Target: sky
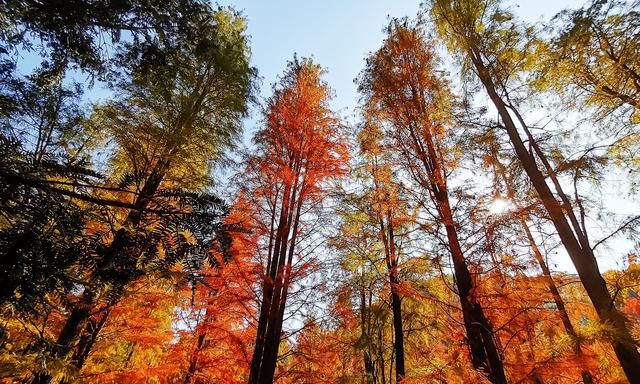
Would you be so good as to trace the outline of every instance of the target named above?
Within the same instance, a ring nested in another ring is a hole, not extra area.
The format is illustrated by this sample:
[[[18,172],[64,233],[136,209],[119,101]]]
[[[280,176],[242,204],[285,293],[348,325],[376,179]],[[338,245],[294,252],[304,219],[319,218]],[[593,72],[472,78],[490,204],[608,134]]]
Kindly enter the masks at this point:
[[[333,105],[345,118],[351,116],[358,102],[358,95],[353,81],[364,67],[364,60],[368,53],[376,50],[381,44],[384,37],[383,30],[389,17],[415,16],[420,8],[420,0],[239,0],[221,0],[217,4],[230,5],[242,12],[248,20],[248,31],[251,36],[253,65],[257,67],[262,78],[262,96],[269,97],[271,86],[285,67],[287,61],[293,58],[294,53],[302,57],[313,57],[316,62],[328,70],[326,80],[336,93]],[[516,15],[531,22],[550,18],[563,9],[580,7],[584,2],[580,0],[511,0],[509,4]]]
[[[358,102],[358,95],[353,81],[364,67],[366,55],[380,47],[384,37],[383,29],[387,24],[390,17],[414,17],[420,9],[421,0],[218,0],[217,5],[232,6],[248,19],[248,32],[251,37],[252,63],[258,69],[261,80],[261,96],[269,97],[272,85],[285,68],[287,62],[296,54],[300,57],[311,57],[328,71],[325,79],[337,94],[332,106],[344,117],[351,117]],[[580,7],[587,0],[504,0],[517,16],[529,22],[547,20],[563,9]],[[19,66],[20,73],[29,74],[41,60],[35,55],[24,53]],[[94,102],[107,99],[112,94],[102,86],[98,85],[84,94],[87,101]],[[247,121],[247,130],[252,132],[257,119],[255,113],[253,118]],[[83,81],[85,76],[73,76],[73,80]]]

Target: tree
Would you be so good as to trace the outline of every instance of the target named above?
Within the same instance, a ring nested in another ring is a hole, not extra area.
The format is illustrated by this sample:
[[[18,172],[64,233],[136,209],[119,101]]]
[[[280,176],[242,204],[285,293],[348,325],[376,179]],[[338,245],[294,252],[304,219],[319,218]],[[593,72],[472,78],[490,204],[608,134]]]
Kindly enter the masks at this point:
[[[94,250],[97,256],[90,282],[61,330],[51,354],[56,359],[66,359],[77,341],[95,339],[95,335],[81,337],[82,331],[95,334],[100,328],[88,323],[94,311],[102,312],[118,302],[127,285],[144,275],[147,266],[160,263],[157,245],[163,235],[179,227],[169,224],[182,215],[146,215],[149,208],[163,212],[177,212],[186,212],[186,224],[190,221],[201,238],[193,244],[178,231],[175,236],[193,247],[178,247],[170,260],[175,263],[190,255],[206,255],[208,246],[213,245],[220,232],[211,228],[220,228],[220,200],[216,198],[187,199],[198,195],[189,192],[189,188],[201,187],[210,166],[231,146],[240,129],[240,120],[245,114],[253,89],[254,71],[250,66],[244,21],[231,10],[222,9],[194,14],[189,26],[200,30],[199,39],[177,35],[160,42],[155,41],[137,45],[128,52],[133,69],[130,80],[120,84],[122,99],[99,107],[92,117],[92,124],[108,128],[117,146],[112,161],[122,180],[123,194],[131,200],[130,209],[120,213],[123,218],[114,232],[107,237],[107,244]],[[38,373],[33,383],[48,383],[52,379],[48,373]],[[80,344],[84,355],[74,359],[76,365],[85,359],[91,348]],[[174,189],[180,179],[183,191]],[[181,195],[188,198],[180,203]]]
[[[387,125],[387,130],[404,159],[404,164],[411,178],[428,194],[437,213],[438,224],[444,226],[454,267],[455,280],[460,300],[468,343],[474,368],[484,372],[493,383],[507,383],[502,360],[494,339],[493,329],[480,303],[474,296],[475,284],[461,247],[447,187],[447,158],[445,140],[451,120],[453,98],[444,79],[436,71],[436,58],[432,46],[426,42],[421,27],[412,25],[406,20],[393,20],[387,29],[387,37],[382,47],[369,58],[360,85],[360,90],[366,95],[368,104]]]
[[[508,174],[508,166],[502,163],[499,155],[500,147],[493,132],[486,132],[481,139],[481,142],[486,145],[484,161],[488,167],[493,169],[495,174],[494,187],[496,196],[500,196],[499,191],[503,187],[506,193],[505,197],[511,206],[512,212],[503,213],[503,216],[507,216],[506,220],[513,220],[522,232],[538,266],[542,272],[545,279],[547,288],[553,299],[563,326],[573,345],[573,351],[579,360],[584,357],[580,338],[571,320],[564,300],[548,265],[546,258],[536,240],[530,224],[532,218],[530,211],[535,209],[536,204],[521,204],[524,198],[518,195],[517,191],[514,187],[516,176]],[[580,373],[585,384],[593,384],[593,377],[587,368]],[[492,233],[497,229],[491,224],[489,229]],[[504,217],[498,221],[505,221]]]
[[[246,381],[251,355],[250,344],[254,337],[253,328],[248,324],[248,320],[256,316],[252,307],[247,305],[254,297],[254,291],[260,266],[253,259],[258,243],[259,231],[252,231],[251,205],[241,197],[233,206],[226,221],[234,230],[231,234],[230,261],[225,262],[224,255],[217,255],[219,262],[215,268],[210,268],[202,284],[192,285],[180,312],[184,322],[190,325],[188,330],[180,333],[180,343],[171,351],[172,359],[183,358],[179,361],[181,368],[177,381],[185,384],[202,383],[205,376],[209,380],[221,380],[227,382],[241,383]]]
[[[249,384],[272,383],[274,378],[285,310],[293,275],[293,262],[299,244],[304,215],[309,215],[316,204],[322,201],[327,192],[324,185],[331,180],[344,174],[347,160],[347,152],[340,130],[340,121],[328,107],[332,92],[321,78],[324,72],[322,68],[308,59],[295,59],[288,64],[285,72],[274,89],[274,93],[268,101],[264,114],[265,126],[256,134],[257,154],[247,159],[246,185],[251,186],[246,192],[256,204],[257,213],[264,214],[262,225],[266,250],[262,291],[255,346],[250,371]]]
[[[67,273],[69,268],[77,259],[77,255],[90,246],[91,239],[80,236],[90,216],[88,208],[76,203],[71,197],[57,193],[65,183],[78,184],[95,181],[98,175],[91,167],[90,158],[82,149],[87,143],[96,139],[91,132],[83,130],[82,123],[85,114],[78,104],[81,91],[78,86],[64,86],[61,79],[44,85],[37,76],[30,76],[23,80],[14,79],[7,84],[7,91],[13,101],[13,106],[0,116],[0,139],[4,155],[0,165],[0,183],[2,190],[1,210],[3,218],[0,225],[3,241],[1,264],[7,278],[0,291],[0,302],[4,303],[8,301],[20,307],[34,301],[42,301],[46,294],[53,291],[63,295],[68,291],[77,277]]]
[[[367,121],[365,116],[365,122],[359,134],[360,153],[364,163],[359,171],[366,178],[370,179],[366,189],[362,204],[368,207],[368,214],[382,245],[391,294],[391,307],[393,315],[395,366],[396,382],[400,383],[406,376],[404,342],[401,288],[401,281],[399,267],[399,261],[402,251],[399,239],[402,235],[403,227],[407,227],[411,220],[406,206],[400,193],[400,186],[394,179],[394,166],[387,146],[382,142],[383,136],[382,129],[372,120]],[[366,226],[360,230],[367,231]]]
[[[127,45],[135,45],[157,39],[164,39],[178,33],[189,34],[191,39],[197,37],[198,29],[191,29],[190,20],[209,6],[205,2],[197,0],[155,1],[143,1],[129,0],[116,2],[76,0],[65,2],[56,2],[16,1],[11,0],[0,3],[1,22],[2,26],[0,57],[4,65],[0,68],[3,79],[16,67],[10,56],[18,49],[35,52],[42,58],[40,73],[44,78],[62,76],[69,65],[74,65],[78,68],[96,74],[105,75],[113,69],[113,52]]]
[[[391,380],[393,369],[388,369],[394,348],[389,346],[389,307],[384,299],[389,290],[385,281],[389,282],[389,269],[386,265],[386,255],[381,245],[379,224],[369,215],[370,199],[357,192],[350,192],[343,197],[337,213],[341,216],[341,222],[335,237],[331,238],[331,246],[338,251],[341,272],[345,275],[336,288],[333,310],[339,329],[343,329],[347,337],[351,336],[351,340],[347,341],[354,350],[362,355],[362,374],[364,382],[375,384],[387,382],[387,371]],[[363,164],[364,177],[367,181],[367,166]],[[355,167],[355,174],[359,173],[359,167]]]
[[[588,294],[601,320],[616,331],[611,343],[630,382],[640,381],[640,354],[631,335],[624,315],[619,312],[601,274],[584,226],[580,225],[573,208],[557,177],[546,155],[537,144],[516,104],[511,100],[509,87],[527,67],[531,60],[530,49],[530,30],[521,28],[511,20],[513,16],[499,8],[499,2],[494,0],[477,2],[460,0],[451,2],[435,0],[429,3],[430,11],[439,34],[451,50],[459,55],[484,87],[492,103],[497,110],[502,123],[522,167],[528,176],[573,263]],[[529,152],[520,134],[516,120],[533,149],[533,153]],[[554,194],[537,162],[542,164],[560,200]]]

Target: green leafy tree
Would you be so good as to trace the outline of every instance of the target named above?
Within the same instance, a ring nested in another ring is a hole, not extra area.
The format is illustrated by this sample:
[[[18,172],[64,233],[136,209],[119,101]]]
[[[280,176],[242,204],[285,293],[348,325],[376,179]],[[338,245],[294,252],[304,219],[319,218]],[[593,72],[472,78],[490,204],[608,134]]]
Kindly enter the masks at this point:
[[[631,110],[637,120],[640,107],[640,14],[637,10],[640,5],[637,1],[628,2],[620,1],[593,1],[586,6],[577,10],[565,10],[555,17],[557,34],[550,40],[547,74],[544,84],[557,91],[577,98],[597,111],[599,116],[606,116],[618,109]]]
[[[202,187],[211,165],[220,159],[224,151],[231,147],[240,130],[240,122],[245,113],[253,91],[254,71],[249,64],[249,51],[244,21],[231,9],[203,10],[192,17],[187,27],[201,31],[197,40],[190,34],[173,36],[132,46],[127,55],[131,63],[130,81],[124,81],[118,87],[120,98],[97,108],[89,123],[108,129],[115,145],[112,158],[113,166],[120,178],[119,193],[130,209],[119,212],[121,219],[107,239],[105,246],[95,250],[95,265],[84,293],[74,306],[50,353],[52,358],[67,359],[75,347],[82,352],[72,360],[79,369],[90,350],[90,344],[75,346],[80,341],[95,338],[84,334],[95,334],[100,328],[91,323],[96,311],[102,312],[118,302],[127,286],[145,273],[145,265],[161,262],[154,250],[165,231],[175,233],[176,226],[170,224],[183,211],[188,224],[190,212],[199,216],[198,201],[187,199],[189,188]],[[38,372],[32,383],[49,383],[53,378],[49,372]],[[214,217],[220,218],[219,201],[205,200],[201,207],[213,206]],[[201,236],[206,244],[212,231],[206,227],[194,228],[194,233]],[[172,256],[175,263],[192,253],[188,247]],[[199,224],[212,225],[220,221],[208,216],[209,224],[200,217]],[[179,191],[180,183],[187,187]]]

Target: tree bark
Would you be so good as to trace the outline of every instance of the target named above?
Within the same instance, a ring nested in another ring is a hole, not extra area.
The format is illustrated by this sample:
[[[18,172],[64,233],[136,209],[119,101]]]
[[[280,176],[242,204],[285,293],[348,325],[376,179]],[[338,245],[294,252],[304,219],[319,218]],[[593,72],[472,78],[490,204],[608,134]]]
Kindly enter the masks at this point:
[[[369,352],[363,350],[363,363],[365,376],[363,378],[363,384],[371,383],[376,384],[375,369],[374,365]],[[368,333],[367,320],[368,313],[367,315],[366,298],[364,288],[365,287],[361,287],[360,294],[360,308],[361,325],[361,338],[370,338]]]
[[[564,328],[573,343],[574,353],[578,358],[583,355],[580,341],[566,309],[564,301],[559,291],[549,268],[534,238],[527,221],[530,215],[526,212],[517,219],[526,236],[535,258],[546,280],[547,286],[557,308]],[[496,159],[494,159],[497,170],[505,186],[508,195],[511,199],[515,196],[515,192],[506,176],[504,166]],[[585,368],[581,373],[584,384],[593,384],[593,379],[591,373]]]
[[[288,214],[288,203],[290,198],[291,186],[285,186],[277,227],[273,248],[271,248],[272,242],[270,238],[268,254],[267,269],[268,275],[264,276],[262,301],[261,304],[255,345],[250,368],[249,384],[259,384],[260,372],[265,345],[267,328],[269,323],[269,313],[271,308],[273,292],[275,284],[278,267],[278,258],[282,240],[283,225],[284,221]]]
[[[106,309],[101,315],[99,320],[94,319],[90,319],[88,324],[84,331],[77,349],[73,356],[72,360],[78,369],[79,371],[83,367],[97,339],[99,334],[104,327],[112,309]]]
[[[305,175],[300,175],[301,169],[301,164],[297,164],[296,171],[297,176],[294,183],[294,192],[292,200],[292,208],[295,207],[295,213],[289,217],[288,222],[290,226],[293,221],[293,227],[287,230],[291,232],[291,238],[289,241],[287,231],[288,251],[286,247],[287,243],[283,243],[284,250],[287,255],[286,263],[283,269],[283,275],[281,281],[281,290],[275,315],[274,323],[268,338],[269,341],[265,348],[265,358],[263,371],[260,382],[263,384],[269,384],[273,383],[277,362],[285,311],[289,288],[291,283],[291,272],[293,257],[295,250],[296,243],[303,199],[305,180]],[[302,183],[303,187],[299,192],[295,193],[298,189],[300,177],[302,177]]]
[[[284,313],[288,291],[291,264],[294,251],[302,200],[301,192],[299,191],[300,175],[302,164],[301,159],[295,159],[289,164],[293,167],[294,175],[294,182],[285,186],[273,249],[269,251],[269,278],[265,282],[258,327],[258,333],[250,370],[249,384],[269,384],[273,382],[276,367]]]
[[[565,330],[571,339],[573,344],[574,354],[578,357],[583,356],[580,340],[570,319],[563,300],[542,254],[539,249],[525,220],[520,218],[522,228],[526,235],[530,244],[530,246],[547,281],[547,286],[553,298]],[[585,368],[581,373],[584,384],[593,384],[593,379],[591,373]]]
[[[394,347],[396,363],[396,382],[399,383],[404,379],[405,375],[404,334],[403,336],[402,320],[401,299],[398,290],[399,281],[396,250],[394,236],[393,220],[389,209],[386,216],[386,226],[384,221],[380,218],[380,236],[383,241],[384,246],[388,277],[391,288],[391,299],[393,319],[394,337]]]
[[[197,370],[197,366],[199,358],[199,354],[204,347],[206,336],[206,332],[201,332],[198,337],[196,348],[194,352],[191,357],[189,365],[182,384],[190,384],[193,382],[193,378]]]

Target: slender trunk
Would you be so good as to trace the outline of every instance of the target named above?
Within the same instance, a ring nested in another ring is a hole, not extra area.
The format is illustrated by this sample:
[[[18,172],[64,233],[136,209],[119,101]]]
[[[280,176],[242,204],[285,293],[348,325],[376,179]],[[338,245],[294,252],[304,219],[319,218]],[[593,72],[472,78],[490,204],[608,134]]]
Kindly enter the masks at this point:
[[[394,330],[396,361],[396,382],[399,383],[405,378],[405,365],[404,338],[402,322],[401,298],[398,292],[399,283],[398,268],[398,264],[395,245],[393,220],[389,211],[388,213],[388,226],[389,252],[391,268],[389,269],[391,286]]]
[[[423,140],[420,140],[415,128],[411,130],[411,137],[419,159],[423,165],[429,180],[421,180],[420,184],[429,189],[431,193],[442,223],[445,228],[450,251],[453,261],[455,281],[462,309],[465,329],[473,367],[485,374],[490,381],[495,384],[506,384],[507,381],[501,356],[497,347],[492,326],[485,315],[482,306],[473,295],[474,283],[459,242],[458,234],[449,201],[445,168],[440,164],[441,158],[438,154],[430,129],[426,128],[421,133]]]
[[[99,320],[92,318],[86,327],[77,349],[73,356],[72,361],[80,371],[86,361],[96,341],[99,334],[104,327],[111,311],[110,309],[106,309],[101,315]]]
[[[261,383],[265,384],[269,384],[273,383],[277,361],[278,354],[286,305],[291,279],[291,271],[294,252],[297,239],[298,229],[301,213],[304,189],[297,193],[297,202],[295,201],[291,204],[296,207],[294,215],[289,218],[289,223],[294,222],[291,231],[291,236],[286,263],[284,267],[284,274],[282,278],[282,287],[273,328],[271,334],[268,336],[270,341],[265,349],[265,356],[264,371],[261,375]],[[299,177],[297,177],[294,186],[294,192],[298,189],[298,181]],[[304,188],[304,174],[303,177],[303,187]],[[292,198],[296,198],[295,192]],[[298,172],[301,168],[297,168]]]
[[[575,355],[579,357],[583,355],[580,341],[566,309],[563,298],[562,298],[543,256],[539,249],[525,220],[521,218],[521,225],[527,237],[534,255],[547,281],[547,285],[556,306],[565,330],[572,341]],[[591,373],[585,368],[581,373],[584,384],[593,384],[593,379]]]
[[[394,233],[395,230],[392,211],[390,207],[383,208],[382,204],[377,204],[376,215],[380,229],[379,236],[384,246],[385,260],[387,268],[387,275],[390,284],[391,298],[391,304],[393,319],[395,363],[396,367],[395,373],[396,375],[396,382],[400,383],[406,375],[405,370],[404,338],[402,324],[402,319],[401,298],[398,292],[398,287],[400,282],[398,272],[398,264]],[[389,200],[389,193],[383,190],[379,184],[379,167],[378,158],[375,154],[372,159],[371,169],[376,195],[383,193]]]
[[[564,301],[561,296],[550,270],[535,240],[527,223],[528,213],[525,212],[522,217],[519,217],[519,223],[525,234],[535,258],[538,263],[545,278],[547,286],[557,308],[564,328],[568,335],[572,341],[575,355],[579,357],[583,355],[580,341],[566,309]],[[515,194],[506,176],[504,166],[496,160],[496,166],[499,174],[502,179],[508,194],[511,199]],[[593,379],[591,373],[585,368],[581,373],[584,384],[593,384]]]
[[[399,383],[403,380],[406,374],[405,369],[404,342],[402,326],[402,322],[401,301],[400,297],[396,291],[391,293],[392,299],[393,322],[394,326],[394,346],[396,357],[396,382]]]
[[[272,383],[273,375],[268,373],[273,370],[274,374],[277,358],[278,346],[274,346],[275,338],[279,341],[278,322],[278,316],[283,287],[283,280],[286,268],[288,242],[291,231],[291,223],[296,200],[298,178],[293,185],[289,184],[285,188],[280,216],[278,223],[274,249],[271,255],[269,280],[265,282],[265,293],[261,307],[260,319],[257,340],[252,360],[249,384]],[[295,164],[296,171],[299,170],[299,163]],[[275,347],[275,358],[273,353]]]
[[[286,247],[290,230],[287,222],[285,235],[287,236],[283,241],[279,259],[277,277],[274,286],[273,296],[268,314],[268,323],[259,374],[258,383],[263,384],[268,384],[273,382],[279,346],[281,326],[281,322],[279,318],[281,303],[285,286],[284,276],[287,268],[287,254]]]
[[[473,282],[471,275],[466,264],[453,223],[445,226],[451,254],[454,264],[454,274],[462,309],[465,328],[473,366],[484,373],[492,383],[499,384],[507,383],[506,377],[501,357],[495,343],[492,327],[485,315],[482,307],[478,301],[472,296]]]
[[[386,384],[385,364],[384,349],[384,339],[383,334],[382,327],[378,327],[378,352],[380,364],[380,368],[381,372],[380,377],[382,379],[382,383],[380,384]]]
[[[79,341],[72,358],[71,362],[76,368],[79,374],[85,363],[96,340],[98,335],[104,326],[110,313],[110,309],[107,309],[101,314],[100,319],[90,318],[87,324],[83,330]],[[60,381],[60,384],[69,384],[70,382],[65,378]]]
[[[605,281],[600,272],[596,260],[590,247],[582,244],[569,223],[561,205],[556,199],[532,156],[528,151],[508,110],[506,105],[497,92],[489,71],[483,62],[477,49],[473,46],[469,51],[470,57],[476,69],[480,80],[484,86],[490,98],[497,109],[519,160],[541,199],[550,219],[554,225],[559,236],[576,269],[584,287],[601,321],[607,324],[615,330],[615,337],[612,341],[613,348],[628,379],[632,383],[640,383],[640,354],[627,326],[627,321],[623,314],[618,311]]]
[[[182,384],[190,384],[193,382],[193,378],[197,370],[197,366],[199,358],[199,355],[203,348],[205,344],[206,334],[205,332],[201,332],[198,337],[196,348],[194,352],[191,357],[189,365]]]
[[[380,236],[383,242],[384,246],[388,277],[391,288],[391,301],[393,318],[394,338],[394,349],[396,361],[396,382],[400,383],[403,379],[405,375],[404,346],[404,341],[402,325],[402,320],[401,299],[398,290],[399,280],[397,266],[397,259],[393,229],[393,221],[389,209],[386,216],[386,227],[384,220],[380,219]]]
[[[135,350],[136,344],[135,342],[130,342],[127,349],[128,349],[127,355],[123,365],[123,370],[125,370],[128,368],[132,358]]]
[[[262,300],[260,310],[256,339],[250,370],[249,384],[258,384],[264,349],[267,329],[269,321],[269,314],[271,307],[273,292],[278,266],[278,256],[281,248],[283,225],[284,221],[288,214],[288,206],[291,190],[291,186],[285,186],[278,222],[275,241],[270,240],[269,245],[267,267],[267,274],[264,278]],[[271,215],[275,215],[276,206],[274,202],[274,213]],[[273,229],[273,216],[272,219],[271,229]],[[272,241],[275,245],[271,248]]]
[[[365,294],[364,287],[361,287],[360,294],[360,306],[361,328],[361,338],[369,338],[366,323],[367,314],[366,303],[366,298]],[[363,359],[364,371],[365,375],[363,378],[363,383],[375,382],[375,375],[373,363],[371,359],[370,355],[367,351],[363,351]]]
[[[80,304],[76,305],[71,312],[61,331],[51,352],[53,358],[65,357],[70,353],[77,338],[81,333],[85,325],[91,314],[95,299],[95,297],[91,291],[85,291]],[[31,381],[26,381],[32,384],[49,384],[53,378],[47,371],[40,371],[36,373]]]

